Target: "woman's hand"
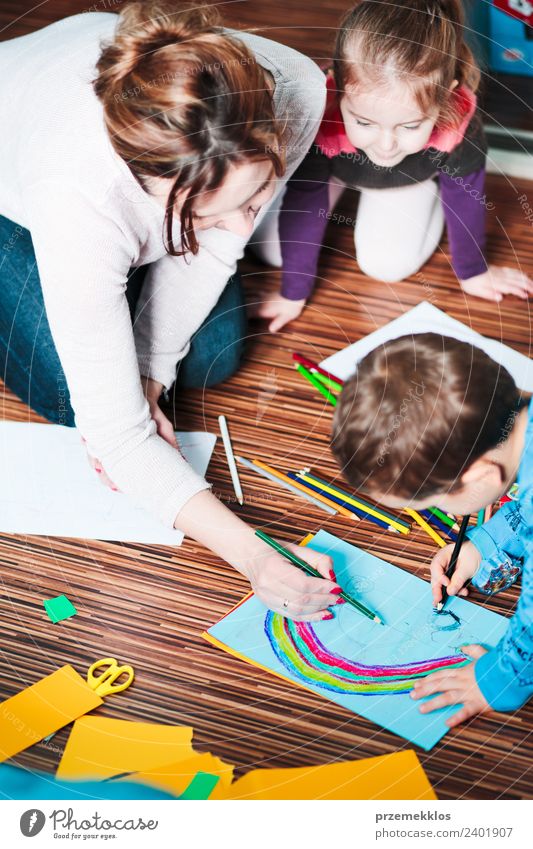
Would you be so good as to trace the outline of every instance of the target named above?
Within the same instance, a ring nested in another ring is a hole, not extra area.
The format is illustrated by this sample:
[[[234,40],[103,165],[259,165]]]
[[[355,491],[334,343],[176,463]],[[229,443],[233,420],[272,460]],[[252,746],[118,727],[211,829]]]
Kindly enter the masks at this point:
[[[179,450],[173,426],[161,409],[158,402],[163,389],[163,385],[149,378],[141,376],[141,380],[145,396],[149,404],[151,416],[156,423],[158,434],[169,443],[173,447]],[[114,484],[106,473],[100,461],[91,455],[87,449],[88,462],[99,476],[99,480],[114,491],[120,491]],[[81,436],[82,443],[86,446],[86,440]]]
[[[417,681],[411,694],[411,698],[418,699],[439,693],[434,698],[422,704],[419,709],[421,713],[429,713],[440,708],[456,704],[463,704],[462,708],[450,718],[445,721],[449,728],[454,727],[480,713],[485,713],[491,710],[476,682],[474,662],[465,667],[437,672]],[[476,660],[486,653],[486,649],[477,644],[460,647],[465,654]]]
[[[172,446],[178,449],[178,445],[173,425],[160,408],[159,402],[163,389],[163,385],[155,380],[141,376],[141,382],[143,386],[143,390],[149,404],[151,416],[156,423],[158,434]]]
[[[295,319],[300,315],[306,303],[306,299],[298,300],[290,300],[276,293],[270,293],[263,296],[258,295],[257,301],[250,303],[248,309],[249,317],[256,318],[270,319],[269,328],[269,332],[274,333],[283,328],[286,324]]]
[[[481,562],[481,554],[472,542],[466,541],[462,546],[454,573],[450,580],[445,573],[448,567],[454,548],[454,544],[450,544],[440,549],[434,557],[430,566],[433,604],[436,608],[442,597],[442,586],[446,587],[449,596],[459,595],[464,596],[469,594],[464,586],[476,573]]]
[[[526,300],[533,292],[533,281],[525,274],[517,269],[512,268],[489,265],[487,271],[469,279],[460,281],[462,289],[468,294],[500,303],[504,295],[512,295]]]
[[[297,621],[317,621],[334,618],[328,607],[343,602],[339,597],[342,590],[335,581],[331,558],[309,548],[288,544],[285,547],[310,564],[325,577],[319,578],[309,576],[276,552],[266,549],[256,556],[251,566],[247,571],[247,576],[255,593],[265,605],[274,611]]]

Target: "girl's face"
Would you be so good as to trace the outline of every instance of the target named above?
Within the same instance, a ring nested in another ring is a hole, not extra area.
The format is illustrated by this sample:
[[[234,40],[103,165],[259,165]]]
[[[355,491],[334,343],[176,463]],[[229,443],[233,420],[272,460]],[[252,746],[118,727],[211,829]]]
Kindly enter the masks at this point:
[[[437,118],[436,111],[431,114],[423,114],[408,86],[404,83],[391,80],[386,86],[382,85],[372,89],[367,86],[348,86],[340,102],[340,107],[349,140],[358,150],[362,150],[377,166],[390,167],[398,164],[407,156],[423,149],[429,139]]]

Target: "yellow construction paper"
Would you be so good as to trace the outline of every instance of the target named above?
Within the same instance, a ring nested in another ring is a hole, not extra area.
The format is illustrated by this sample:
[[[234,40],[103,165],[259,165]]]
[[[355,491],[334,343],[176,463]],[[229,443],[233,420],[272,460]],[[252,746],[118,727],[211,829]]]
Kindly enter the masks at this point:
[[[88,686],[86,682],[70,665],[66,665],[19,693],[0,704],[0,762],[17,754],[91,710],[103,704],[103,700]]]
[[[193,729],[189,727],[132,722],[99,717],[86,716],[75,722],[57,772],[57,779],[102,779],[128,772],[137,772],[155,769],[161,766],[190,758],[194,753],[191,744]]]
[[[437,800],[436,795],[428,780],[415,752],[411,749],[397,753],[362,760],[299,768],[254,770],[239,779],[229,788],[216,786],[209,799],[259,800]]]
[[[149,784],[165,791],[177,797],[183,793],[198,772],[219,776],[219,782],[217,788],[229,789],[232,781],[234,767],[222,761],[210,753],[194,754],[191,758],[156,768],[135,773],[120,780],[125,781],[137,781],[143,784]]]

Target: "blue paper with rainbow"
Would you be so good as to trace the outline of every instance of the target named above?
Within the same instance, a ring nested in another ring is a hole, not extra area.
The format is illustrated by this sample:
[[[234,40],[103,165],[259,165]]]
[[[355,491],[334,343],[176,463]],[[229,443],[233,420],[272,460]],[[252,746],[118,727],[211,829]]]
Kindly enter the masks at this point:
[[[297,623],[271,612],[253,595],[207,631],[207,638],[243,658],[301,685],[367,718],[428,750],[446,733],[445,719],[459,708],[448,707],[427,715],[419,714],[419,702],[413,701],[409,694],[416,679],[437,670],[465,665],[470,660],[460,652],[460,645],[478,642],[488,647],[496,645],[506,629],[508,620],[478,604],[457,598],[450,599],[442,615],[432,613],[430,585],[425,581],[321,530],[313,539],[309,546],[332,556],[338,582],[343,588],[381,616],[387,625],[379,625],[360,615],[349,604],[334,606],[335,620],[314,623]]]

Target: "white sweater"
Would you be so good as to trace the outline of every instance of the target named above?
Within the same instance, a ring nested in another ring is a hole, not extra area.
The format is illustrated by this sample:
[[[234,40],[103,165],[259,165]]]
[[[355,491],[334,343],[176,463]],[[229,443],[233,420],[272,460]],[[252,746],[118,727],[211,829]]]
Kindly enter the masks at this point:
[[[190,339],[215,305],[244,250],[245,239],[215,228],[199,233],[200,252],[186,260],[166,254],[162,240],[164,209],[140,187],[124,161],[114,152],[104,125],[102,107],[91,86],[102,41],[112,38],[118,16],[110,13],[82,13],[62,20],[30,34],[0,44],[0,114],[3,118],[0,145],[0,214],[31,231],[49,324],[68,384],[77,427],[118,488],[171,527],[186,501],[209,484],[194,472],[177,451],[158,435],[139,381],[142,373],[169,387],[174,381],[177,362],[188,353]],[[291,136],[287,152],[288,172],[277,190],[296,168],[315,137],[325,104],[324,76],[312,61],[281,44],[246,33],[238,33],[263,66],[273,74],[276,85],[274,98],[277,116],[289,121]],[[125,291],[129,267],[151,263],[144,282],[133,331]]]

